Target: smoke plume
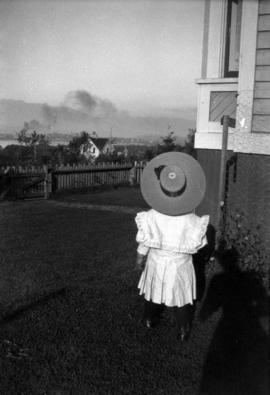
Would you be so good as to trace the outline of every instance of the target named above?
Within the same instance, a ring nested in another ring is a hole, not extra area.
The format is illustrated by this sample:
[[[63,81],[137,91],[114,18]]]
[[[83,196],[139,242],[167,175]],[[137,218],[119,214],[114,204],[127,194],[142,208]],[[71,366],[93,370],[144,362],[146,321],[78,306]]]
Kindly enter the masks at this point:
[[[64,101],[63,106],[66,107],[82,112],[86,114],[91,114],[97,106],[97,102],[95,98],[89,93],[85,91],[81,90],[76,90],[78,91],[70,91],[66,96]]]
[[[45,103],[42,107],[42,114],[45,124],[49,127],[51,127],[56,124],[57,120],[57,108],[55,107],[49,106],[49,105]]]

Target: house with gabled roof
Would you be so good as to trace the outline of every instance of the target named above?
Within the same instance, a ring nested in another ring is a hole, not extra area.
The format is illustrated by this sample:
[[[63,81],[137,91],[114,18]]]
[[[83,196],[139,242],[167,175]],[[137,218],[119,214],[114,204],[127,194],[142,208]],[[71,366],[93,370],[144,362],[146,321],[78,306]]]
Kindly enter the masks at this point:
[[[109,154],[111,151],[111,144],[110,139],[106,138],[93,137],[89,137],[88,141],[87,143],[82,145],[80,153],[86,157],[88,159],[92,158],[94,159],[98,158],[101,154]]]

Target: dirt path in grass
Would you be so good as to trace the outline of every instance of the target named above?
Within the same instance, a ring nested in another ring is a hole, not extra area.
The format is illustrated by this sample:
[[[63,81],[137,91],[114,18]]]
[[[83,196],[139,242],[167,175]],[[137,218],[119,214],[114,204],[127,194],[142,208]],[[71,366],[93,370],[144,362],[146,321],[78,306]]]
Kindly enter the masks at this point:
[[[51,200],[47,200],[46,203],[57,207],[74,208],[94,210],[109,211],[116,212],[120,212],[130,214],[135,214],[143,210],[142,207],[131,207],[115,205],[103,205],[84,203],[71,202],[67,202]]]

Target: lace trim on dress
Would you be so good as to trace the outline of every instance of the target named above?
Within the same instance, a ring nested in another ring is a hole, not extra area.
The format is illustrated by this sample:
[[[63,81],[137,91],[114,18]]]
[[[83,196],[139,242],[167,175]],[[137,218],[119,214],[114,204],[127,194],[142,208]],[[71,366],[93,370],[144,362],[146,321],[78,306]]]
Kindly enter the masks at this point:
[[[151,211],[138,213],[135,219],[138,229],[136,240],[138,243],[142,243],[147,247],[163,249],[169,251],[183,253],[194,254],[207,243],[206,236],[206,232],[209,221],[209,216],[205,215],[201,217],[196,216],[194,213],[191,218],[188,214],[183,222],[181,218],[180,230],[175,232],[175,238],[171,240],[166,239],[166,230],[161,229],[155,222],[154,224],[152,209]]]

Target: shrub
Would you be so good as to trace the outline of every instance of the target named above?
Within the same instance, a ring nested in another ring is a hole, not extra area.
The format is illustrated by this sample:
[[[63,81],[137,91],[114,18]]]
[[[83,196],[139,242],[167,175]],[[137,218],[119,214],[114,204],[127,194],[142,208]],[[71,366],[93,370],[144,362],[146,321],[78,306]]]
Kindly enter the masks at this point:
[[[265,243],[261,237],[262,233],[261,226],[258,224],[251,227],[242,211],[238,211],[228,213],[226,223],[226,227],[224,235],[224,244],[226,249],[236,249],[239,257],[239,265],[242,270],[256,272],[264,283],[266,286],[268,279],[268,270],[270,255],[266,248]]]

